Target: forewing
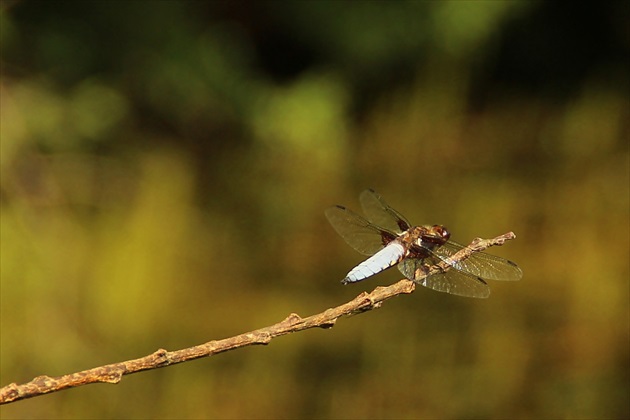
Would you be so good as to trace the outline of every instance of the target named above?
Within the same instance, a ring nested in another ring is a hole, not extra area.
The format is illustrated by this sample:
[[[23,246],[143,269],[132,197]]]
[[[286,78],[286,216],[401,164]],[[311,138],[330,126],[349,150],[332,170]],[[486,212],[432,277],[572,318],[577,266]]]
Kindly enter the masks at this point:
[[[397,235],[384,229],[378,227],[371,223],[366,219],[346,208],[341,206],[335,206],[325,210],[325,215],[333,227],[342,238],[352,247],[359,252],[365,255],[372,255],[382,248],[388,243],[395,239]]]
[[[390,207],[378,193],[371,189],[365,189],[360,195],[360,202],[364,213],[371,222],[393,232],[400,233],[409,229],[411,225],[407,219],[397,211]]]
[[[482,252],[476,252],[468,258],[464,260],[453,264],[451,260],[447,260],[448,263],[457,269],[471,274],[476,277],[480,277],[487,280],[506,281],[516,281],[522,279],[522,270],[514,263],[506,259],[493,255]],[[442,258],[451,256],[460,250],[465,247],[459,244],[450,240],[433,252]]]
[[[409,279],[419,284],[437,291],[466,297],[481,298],[487,298],[490,294],[490,289],[483,279],[474,276],[456,269],[452,268],[444,272],[437,273],[424,278],[421,274],[425,273],[428,269],[433,261],[429,258],[422,259],[412,258],[408,258],[399,263],[399,270]]]

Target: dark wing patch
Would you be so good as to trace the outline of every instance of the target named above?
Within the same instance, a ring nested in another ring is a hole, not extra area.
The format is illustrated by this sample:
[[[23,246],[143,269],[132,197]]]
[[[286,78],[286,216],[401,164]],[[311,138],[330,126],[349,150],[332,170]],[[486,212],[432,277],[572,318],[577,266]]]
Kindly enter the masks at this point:
[[[366,219],[350,210],[342,206],[335,206],[325,210],[325,215],[333,227],[337,232],[352,248],[365,255],[372,255],[381,249],[398,236],[394,233],[381,228],[371,223]]]

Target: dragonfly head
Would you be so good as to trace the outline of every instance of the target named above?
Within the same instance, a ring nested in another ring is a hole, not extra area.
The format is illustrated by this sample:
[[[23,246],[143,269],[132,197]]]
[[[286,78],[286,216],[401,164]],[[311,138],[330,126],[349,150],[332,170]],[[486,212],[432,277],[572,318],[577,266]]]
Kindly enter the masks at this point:
[[[432,226],[425,226],[425,231],[421,237],[422,242],[440,246],[447,242],[450,238],[450,233],[446,227],[441,225],[434,225]]]

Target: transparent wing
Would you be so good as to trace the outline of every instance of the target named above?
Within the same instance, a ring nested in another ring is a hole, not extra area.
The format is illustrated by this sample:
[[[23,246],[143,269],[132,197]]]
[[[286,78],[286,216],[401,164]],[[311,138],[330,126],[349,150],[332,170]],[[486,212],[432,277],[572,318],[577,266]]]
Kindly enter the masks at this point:
[[[424,286],[437,291],[466,297],[481,298],[487,298],[490,294],[490,289],[483,279],[474,276],[468,273],[452,268],[445,272],[432,275],[421,280],[417,280],[421,277],[415,273],[424,273],[433,262],[430,258],[421,259],[413,258],[407,258],[400,263],[398,267],[402,274],[409,279]]]
[[[516,281],[522,279],[522,271],[514,262],[497,256],[481,252],[476,252],[468,258],[455,264],[451,264],[454,268],[471,274],[476,277],[480,277],[487,280],[506,281]],[[451,256],[463,248],[465,246],[449,240],[442,246],[434,250],[435,254],[442,258]]]
[[[365,255],[371,255],[375,253],[397,237],[397,235],[387,230],[381,228],[371,223],[366,219],[346,208],[341,206],[336,206],[326,209],[325,214],[330,223],[340,236],[352,247],[359,252]]]
[[[407,219],[397,211],[390,207],[378,193],[371,189],[365,189],[360,195],[360,202],[364,213],[371,222],[393,232],[400,233],[409,229],[411,225]]]

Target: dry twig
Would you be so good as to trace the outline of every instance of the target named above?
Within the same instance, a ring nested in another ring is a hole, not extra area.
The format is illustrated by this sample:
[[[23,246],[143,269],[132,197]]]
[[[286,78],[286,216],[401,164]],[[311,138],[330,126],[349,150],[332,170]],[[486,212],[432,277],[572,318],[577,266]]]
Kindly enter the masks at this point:
[[[92,383],[118,383],[124,375],[167,366],[191,360],[214,355],[223,352],[251,345],[267,344],[275,337],[316,327],[331,328],[340,316],[350,316],[380,307],[385,300],[398,295],[412,293],[415,289],[415,285],[411,280],[404,279],[387,287],[378,287],[370,293],[364,292],[349,302],[305,318],[293,313],[277,324],[221,340],[215,340],[196,346],[170,352],[161,348],[151,354],[141,358],[102,366],[87,370],[57,377],[39,376],[24,384],[12,383],[0,389],[0,405],[23,399]],[[456,262],[465,260],[473,254],[484,250],[492,246],[500,246],[508,240],[514,239],[515,235],[511,232],[492,239],[485,240],[477,238],[470,245],[453,255],[450,259]],[[448,269],[448,265],[442,262],[443,266],[434,268],[426,274],[430,275]]]

